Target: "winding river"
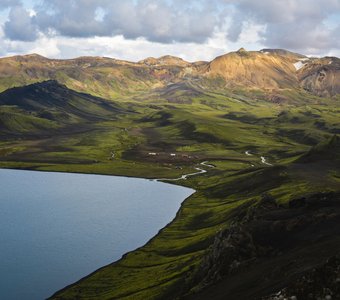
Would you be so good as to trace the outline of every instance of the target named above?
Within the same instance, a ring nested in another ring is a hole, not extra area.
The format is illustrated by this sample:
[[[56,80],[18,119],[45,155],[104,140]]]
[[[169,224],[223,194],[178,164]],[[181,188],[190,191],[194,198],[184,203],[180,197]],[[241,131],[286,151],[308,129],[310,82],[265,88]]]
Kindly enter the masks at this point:
[[[0,299],[13,300],[21,299],[30,300],[44,299],[65,286],[76,281],[97,269],[118,259],[125,253],[143,245],[175,217],[182,201],[193,193],[193,189],[148,180],[122,177],[9,170],[0,170],[0,201],[1,205],[0,216]]]

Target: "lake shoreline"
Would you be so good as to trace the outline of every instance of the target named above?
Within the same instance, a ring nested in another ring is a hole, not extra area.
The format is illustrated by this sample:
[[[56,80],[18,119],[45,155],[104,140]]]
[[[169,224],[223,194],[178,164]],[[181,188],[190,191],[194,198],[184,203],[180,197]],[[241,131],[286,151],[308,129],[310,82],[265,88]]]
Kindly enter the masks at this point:
[[[178,214],[182,207],[184,202],[194,194],[196,193],[196,190],[186,186],[177,185],[170,182],[160,181],[160,183],[166,184],[173,185],[190,190],[190,194],[183,199],[181,199],[179,203],[179,207],[176,211],[176,214],[172,216],[169,222],[164,226],[158,229],[156,227],[157,233],[147,240],[142,244],[136,248],[123,253],[120,258],[102,266],[90,273],[87,273],[87,275],[82,277],[78,280],[70,284],[63,287],[63,288],[56,291],[50,296],[46,299],[53,297],[61,291],[80,283],[82,281],[86,279],[92,275],[100,271],[106,267],[117,263],[124,259],[127,255],[144,247],[148,244],[152,242],[157,236],[177,218]],[[66,174],[83,175],[98,176],[113,177],[128,178],[140,180],[145,181],[155,181],[146,178],[127,176],[113,175],[93,173],[75,172],[71,172],[43,170],[36,170],[33,168],[11,168],[1,167],[0,170],[12,171],[37,172],[41,172],[52,174]]]
[[[196,191],[182,201],[180,207],[172,221],[169,222],[169,223],[159,230],[157,234],[150,239],[143,245],[133,250],[127,252],[119,259],[113,262],[101,267],[97,269],[91,273],[83,277],[77,281],[73,283],[68,285],[61,289],[57,291],[45,300],[52,299],[55,297],[59,294],[65,291],[70,288],[75,286],[94,275],[108,267],[116,264],[120,262],[124,259],[130,254],[143,248],[149,244],[154,240],[168,227],[174,222],[175,222],[178,216],[178,215],[183,207],[184,202],[186,201],[196,193]]]

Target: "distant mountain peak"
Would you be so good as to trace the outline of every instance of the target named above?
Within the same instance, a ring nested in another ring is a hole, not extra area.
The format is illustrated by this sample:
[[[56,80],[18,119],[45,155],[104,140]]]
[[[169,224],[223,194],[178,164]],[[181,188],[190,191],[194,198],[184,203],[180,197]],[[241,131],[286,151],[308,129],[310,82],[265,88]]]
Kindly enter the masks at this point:
[[[143,64],[152,66],[159,65],[174,65],[185,66],[191,64],[179,57],[169,55],[165,55],[158,58],[150,57],[145,59],[138,62],[139,64]]]
[[[247,52],[245,48],[241,47],[243,48],[241,48],[236,52],[241,53],[246,53]]]
[[[258,51],[246,51],[243,47],[237,51],[229,53],[216,58],[209,64],[207,74],[210,76],[219,76],[225,79],[227,86],[244,86],[248,87],[269,89],[292,88],[298,88],[298,83],[295,74],[293,71],[293,65],[298,59],[287,58],[286,56],[278,55],[273,56],[268,52],[264,53],[264,54]]]
[[[46,59],[47,58],[39,54],[35,53],[31,53],[31,54],[24,55],[25,57],[38,58],[42,58]]]
[[[49,60],[49,59],[41,55],[35,53],[24,55],[18,55],[13,57],[20,61],[44,61]]]

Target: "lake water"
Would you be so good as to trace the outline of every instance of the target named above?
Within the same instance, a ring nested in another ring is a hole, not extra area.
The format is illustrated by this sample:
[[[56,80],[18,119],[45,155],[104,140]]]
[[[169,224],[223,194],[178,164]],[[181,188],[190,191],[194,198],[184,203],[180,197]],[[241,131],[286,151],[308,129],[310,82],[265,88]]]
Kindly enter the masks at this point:
[[[44,299],[60,289],[76,281],[99,268],[120,258],[125,253],[143,245],[175,217],[182,201],[191,194],[193,190],[177,186],[141,179],[109,176],[6,170],[0,170],[0,299],[13,300],[23,299],[34,300]]]

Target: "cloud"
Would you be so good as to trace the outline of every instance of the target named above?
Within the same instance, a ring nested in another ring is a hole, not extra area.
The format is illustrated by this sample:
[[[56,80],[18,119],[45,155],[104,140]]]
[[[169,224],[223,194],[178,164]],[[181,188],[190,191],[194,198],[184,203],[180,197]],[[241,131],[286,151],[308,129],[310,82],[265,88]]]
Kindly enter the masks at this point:
[[[273,47],[301,50],[308,49],[330,49],[338,46],[339,32],[334,32],[330,27],[326,25],[328,19],[335,16],[338,23],[340,22],[340,0],[282,0],[278,1],[266,0],[259,1],[245,0],[225,0],[226,3],[235,5],[236,12],[233,18],[234,25],[229,28],[228,35],[236,42],[242,31],[244,22],[250,20],[258,24],[266,25],[266,29],[262,34],[263,42],[266,46]]]
[[[121,35],[110,37],[75,38],[59,36],[49,37],[41,33],[37,40],[32,42],[12,41],[1,38],[1,31],[0,33],[0,55],[4,56],[20,54],[36,53],[51,58],[72,58],[82,56],[103,56],[132,61],[138,61],[150,56],[157,57],[165,55],[172,55],[177,56],[189,61],[210,60],[216,57],[232,50],[235,45],[229,47],[224,33],[219,33],[208,39],[206,43],[193,43],[167,44],[148,41],[144,38],[140,38],[132,40],[125,38]]]
[[[0,10],[7,9],[7,8],[15,6],[20,5],[20,1],[18,0],[0,0]]]
[[[62,40],[77,41],[87,44],[86,41],[92,41],[98,37],[117,42],[116,37],[121,37],[125,40],[137,41],[144,40],[155,44],[155,48],[164,45],[168,46],[173,45],[183,50],[183,45],[195,44],[210,47],[211,40],[216,41],[216,36],[220,37],[220,44],[215,47],[226,51],[241,46],[253,49],[255,47],[284,48],[308,54],[338,53],[340,37],[339,25],[340,21],[340,0],[264,0],[260,1],[246,0],[156,0],[38,0],[22,0],[22,4],[17,0],[0,0],[0,8],[10,8],[8,19],[2,27],[6,39],[12,41],[35,42],[42,41],[42,37],[59,40],[57,44]],[[27,4],[32,1],[37,4],[33,7]],[[69,45],[61,48],[68,49]],[[139,45],[138,41],[134,45]]]
[[[21,6],[15,6],[11,8],[9,15],[9,19],[4,25],[4,30],[6,37],[12,40],[29,41],[33,41],[37,39],[38,35],[38,29],[36,25],[32,21],[32,16],[29,11],[25,9]]]
[[[132,39],[143,37],[151,41],[166,43],[179,42],[202,42],[212,35],[218,22],[218,17],[216,13],[216,1],[209,2],[205,0],[193,1],[192,0],[182,3],[180,1],[154,0],[141,0],[137,1],[131,0],[120,1],[116,0],[84,0],[72,1],[51,0],[44,1],[42,6],[37,9],[37,13],[34,20],[42,31],[53,30],[60,35],[72,37],[85,37],[122,35],[127,38]],[[100,12],[100,18],[98,18],[98,12]]]
[[[101,7],[105,8],[110,1],[105,1],[81,0],[77,1],[71,0],[72,1],[55,0],[47,1],[45,0],[42,5],[36,8],[36,15],[34,20],[42,32],[47,32],[51,30],[63,36],[76,37],[88,37],[109,35],[110,33],[104,22],[97,19],[96,11]],[[105,9],[103,13],[107,13]]]

